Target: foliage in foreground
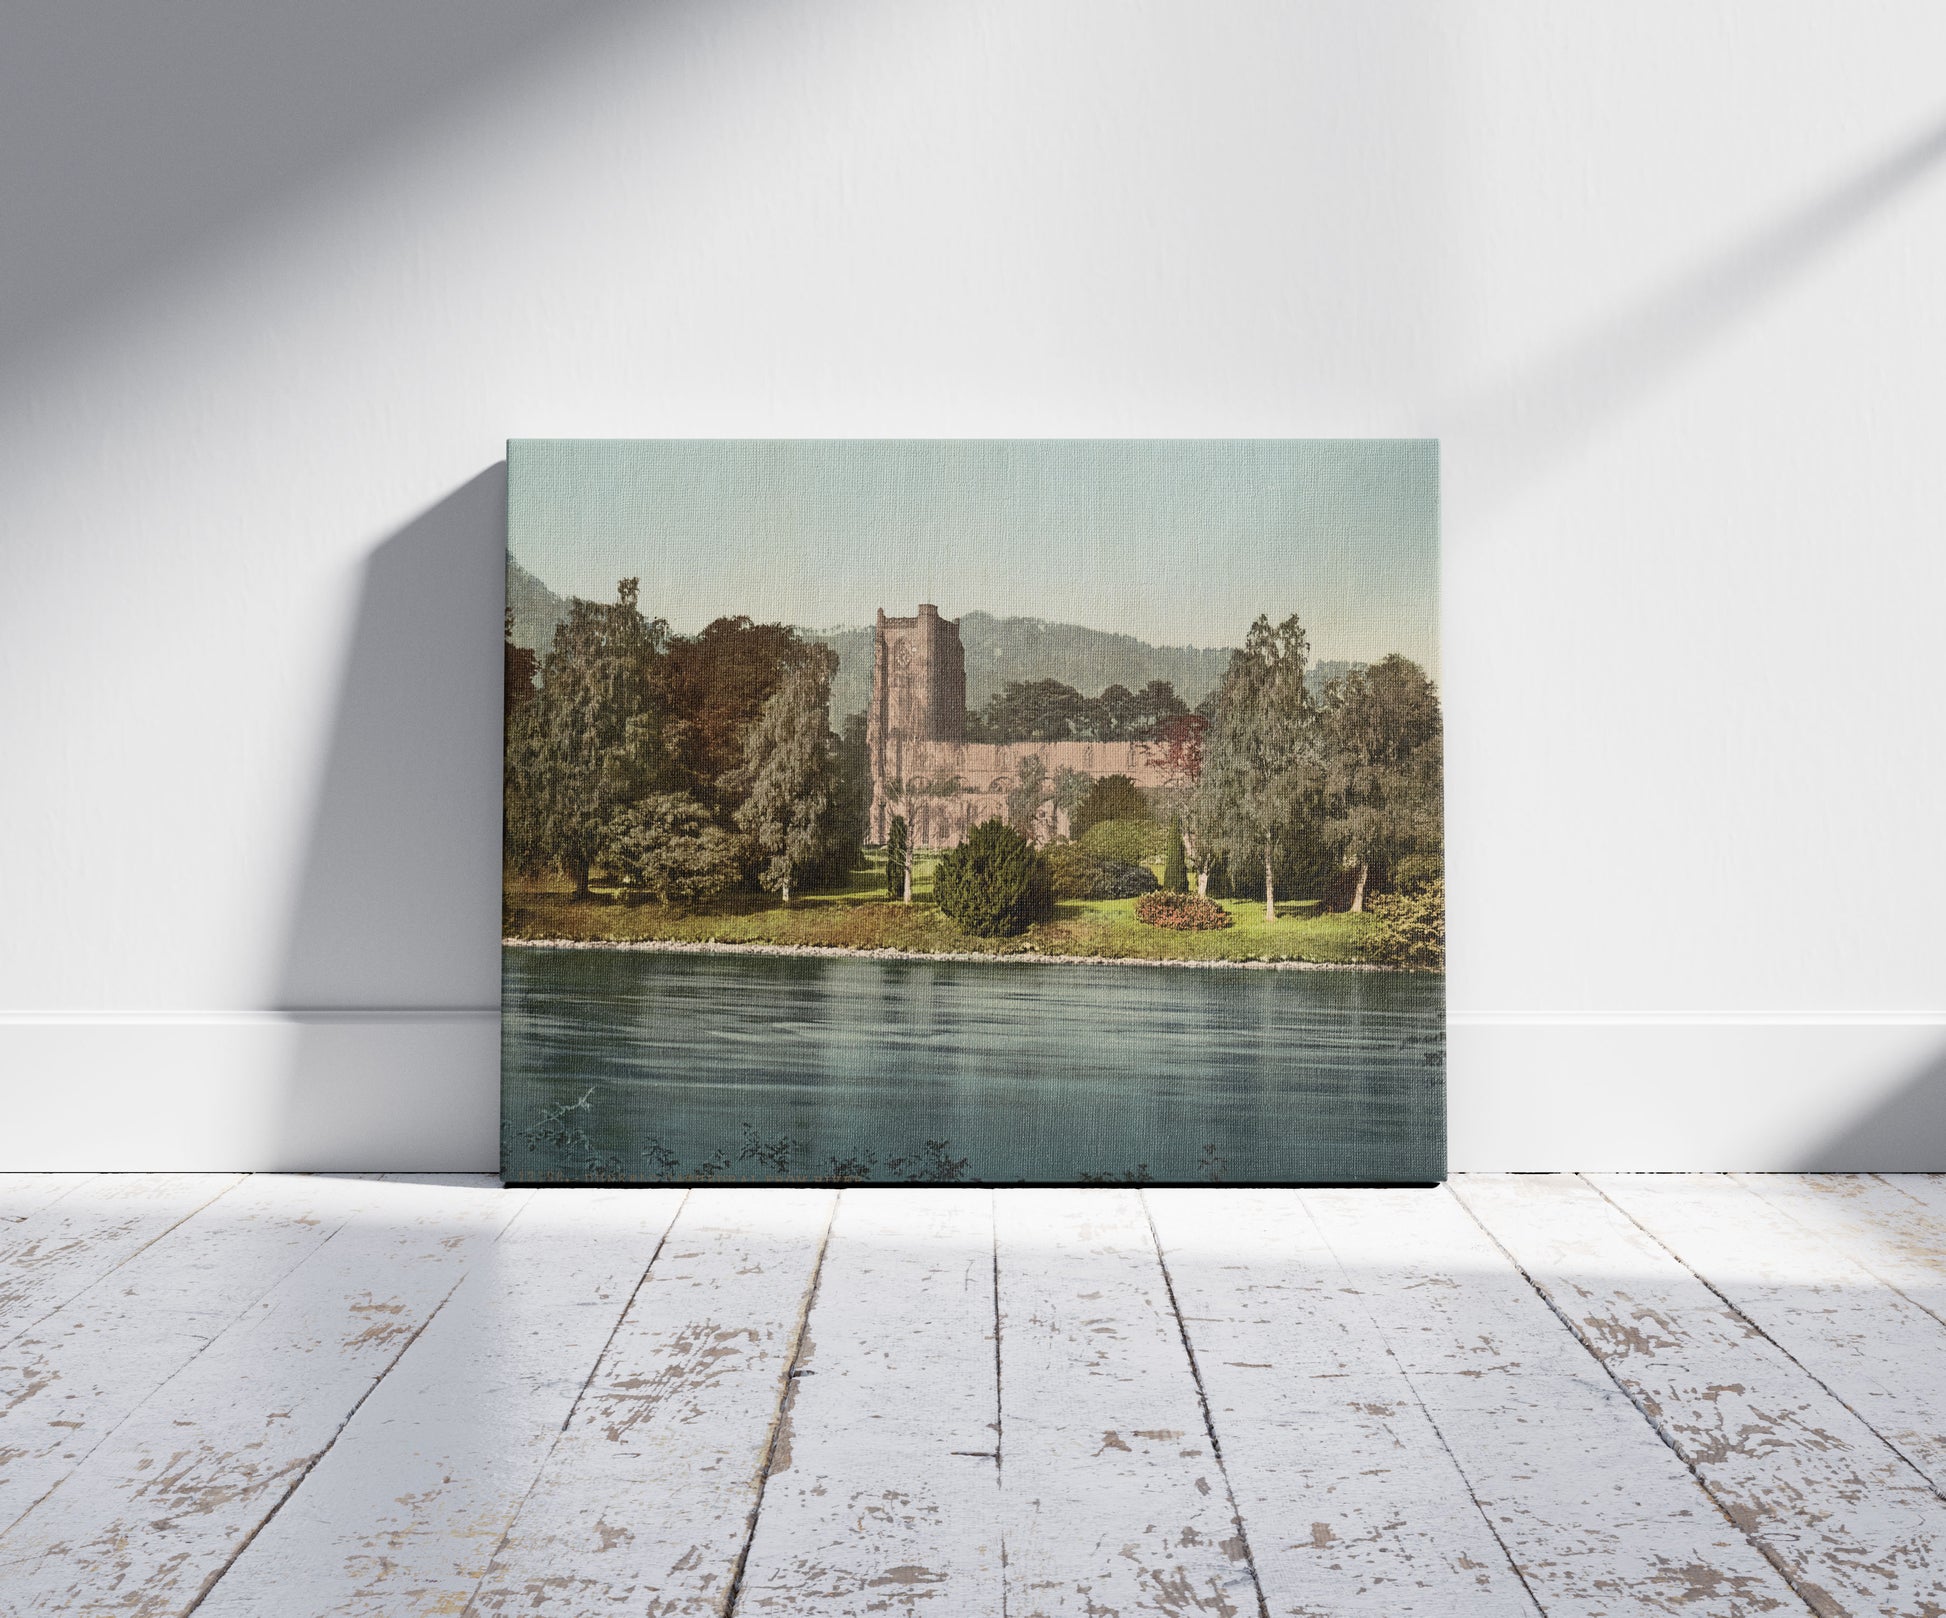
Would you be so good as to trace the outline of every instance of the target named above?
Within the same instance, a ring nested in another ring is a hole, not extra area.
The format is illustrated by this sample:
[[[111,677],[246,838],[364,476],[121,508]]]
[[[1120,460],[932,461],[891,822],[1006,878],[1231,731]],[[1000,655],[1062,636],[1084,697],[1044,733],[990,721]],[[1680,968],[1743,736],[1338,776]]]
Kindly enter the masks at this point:
[[[1147,925],[1181,931],[1205,931],[1227,928],[1233,925],[1233,918],[1223,906],[1200,896],[1170,891],[1158,891],[1137,899],[1134,909],[1136,917]]]
[[[1367,941],[1367,954],[1374,962],[1420,970],[1444,971],[1444,880],[1435,880],[1413,892],[1381,896],[1371,908],[1376,923]]]
[[[1074,844],[1058,844],[1048,850],[1046,855],[1051,871],[1053,895],[1059,899],[1100,900],[1134,898],[1153,891],[1157,885],[1155,877],[1145,866],[1102,857]]]
[[[1002,820],[992,819],[975,826],[962,844],[942,856],[934,874],[934,893],[940,908],[965,932],[982,937],[1014,936],[1051,917],[1054,905],[1048,860]]]

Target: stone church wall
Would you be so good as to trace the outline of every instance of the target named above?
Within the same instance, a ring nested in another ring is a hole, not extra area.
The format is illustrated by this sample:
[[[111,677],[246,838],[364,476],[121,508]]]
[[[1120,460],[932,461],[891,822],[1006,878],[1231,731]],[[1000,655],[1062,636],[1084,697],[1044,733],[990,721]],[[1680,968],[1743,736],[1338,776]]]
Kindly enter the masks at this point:
[[[875,626],[872,698],[866,722],[872,773],[871,842],[883,844],[895,814],[905,814],[917,847],[951,847],[981,820],[1006,814],[1008,792],[1018,783],[1020,765],[1031,756],[1039,757],[1050,791],[1056,774],[1069,769],[1095,778],[1122,773],[1144,787],[1162,785],[1166,777],[1151,745],[1133,742],[1067,742],[971,743],[965,741],[965,655],[956,620],[943,619],[934,605],[922,603],[915,618],[890,618],[880,608]],[[1039,841],[1067,834],[1066,815],[1047,802],[1040,811]]]

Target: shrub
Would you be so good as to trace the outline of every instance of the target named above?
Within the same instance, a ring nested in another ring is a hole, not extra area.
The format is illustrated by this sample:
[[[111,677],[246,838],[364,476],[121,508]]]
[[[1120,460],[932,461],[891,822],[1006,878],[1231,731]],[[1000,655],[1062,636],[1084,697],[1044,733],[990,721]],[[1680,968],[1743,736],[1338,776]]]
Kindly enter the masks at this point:
[[[1233,918],[1223,907],[1210,900],[1192,894],[1158,891],[1138,899],[1134,908],[1137,919],[1149,925],[1176,930],[1214,930],[1233,926]]]
[[[1414,893],[1443,878],[1443,863],[1438,854],[1410,854],[1394,862],[1388,874],[1391,887],[1400,893]]]
[[[1051,871],[1053,895],[1057,898],[1090,900],[1130,898],[1155,890],[1156,879],[1144,866],[1104,858],[1076,845],[1070,843],[1056,845],[1046,852]]]
[[[1134,865],[1164,854],[1167,848],[1167,830],[1151,821],[1123,819],[1094,825],[1075,841],[1081,848],[1100,857]]]
[[[1147,798],[1127,774],[1113,774],[1095,780],[1073,810],[1070,824],[1071,834],[1078,841],[1089,829],[1104,823],[1127,820],[1146,820],[1151,816]]]
[[[598,858],[620,877],[625,889],[641,889],[664,903],[691,904],[715,898],[742,884],[749,851],[743,840],[714,823],[703,806],[687,794],[667,793],[650,795],[615,811],[604,825]]]
[[[1052,915],[1053,900],[1049,861],[1003,821],[993,818],[973,827],[964,841],[941,857],[934,874],[934,894],[941,910],[963,930],[980,937],[1012,936]]]
[[[1444,969],[1444,913],[1443,880],[1434,880],[1416,891],[1382,896],[1371,906],[1375,924],[1367,939],[1366,952],[1371,961],[1417,970],[1440,971]]]
[[[886,875],[887,898],[898,901],[903,898],[906,863],[910,857],[907,821],[903,816],[894,816],[888,832]]]

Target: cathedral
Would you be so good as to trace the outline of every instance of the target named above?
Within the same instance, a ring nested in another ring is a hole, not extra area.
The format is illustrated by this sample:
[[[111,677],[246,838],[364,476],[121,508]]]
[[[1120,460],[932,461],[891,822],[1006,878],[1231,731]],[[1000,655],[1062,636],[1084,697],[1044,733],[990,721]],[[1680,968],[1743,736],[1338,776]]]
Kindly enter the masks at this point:
[[[1164,772],[1154,746],[1140,742],[1058,742],[970,743],[965,740],[966,706],[965,656],[957,620],[942,619],[935,604],[921,604],[914,618],[893,618],[877,610],[867,731],[872,787],[870,842],[884,844],[894,816],[905,815],[914,847],[941,848],[954,845],[980,820],[1006,816],[1008,794],[1019,782],[1022,762],[1038,757],[1049,796],[1036,815],[1036,840],[1043,843],[1067,834],[1067,814],[1050,799],[1056,775],[1067,770],[1094,778],[1121,773],[1143,788],[1164,784]]]

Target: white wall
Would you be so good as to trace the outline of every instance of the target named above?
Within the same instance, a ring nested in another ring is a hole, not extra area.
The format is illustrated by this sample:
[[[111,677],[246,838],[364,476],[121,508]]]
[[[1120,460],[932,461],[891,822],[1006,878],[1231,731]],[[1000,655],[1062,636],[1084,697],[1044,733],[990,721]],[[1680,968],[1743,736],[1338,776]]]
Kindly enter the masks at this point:
[[[1444,439],[1456,1167],[1946,1166],[1946,860],[1940,857],[1946,219],[1946,13],[1916,3],[1150,3],[514,0],[272,7],[249,0],[24,0],[0,60],[0,760],[0,1117],[3,1166],[490,1166],[493,1153],[500,453],[508,435],[1436,435]]]

